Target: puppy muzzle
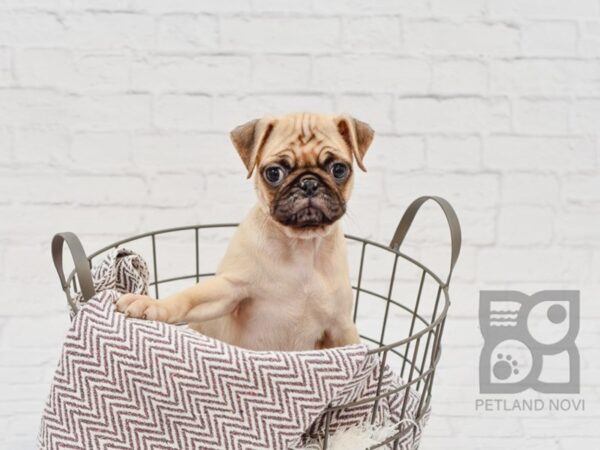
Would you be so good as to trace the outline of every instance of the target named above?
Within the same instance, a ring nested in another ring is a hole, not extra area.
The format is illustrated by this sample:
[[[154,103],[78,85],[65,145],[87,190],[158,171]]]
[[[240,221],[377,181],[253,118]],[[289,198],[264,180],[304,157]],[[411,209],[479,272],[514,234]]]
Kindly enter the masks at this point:
[[[272,203],[271,214],[276,220],[284,225],[301,228],[325,226],[332,223],[339,219],[345,212],[345,204],[340,195],[333,190],[316,175],[311,173],[306,173],[301,175],[279,194]]]

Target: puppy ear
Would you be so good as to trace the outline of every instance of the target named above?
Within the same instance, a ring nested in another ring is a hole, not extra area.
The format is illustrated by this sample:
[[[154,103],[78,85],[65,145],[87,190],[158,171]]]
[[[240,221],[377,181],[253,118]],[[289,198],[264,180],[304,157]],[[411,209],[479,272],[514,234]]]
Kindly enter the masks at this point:
[[[356,160],[357,165],[364,171],[366,171],[363,161],[364,156],[372,141],[374,136],[374,131],[368,124],[348,116],[341,116],[336,120],[337,128],[346,143],[351,150]]]
[[[274,126],[274,121],[268,118],[255,119],[237,127],[230,132],[230,137],[242,160],[248,172],[247,178],[250,178],[258,160],[259,154],[261,149],[264,145],[270,134]]]

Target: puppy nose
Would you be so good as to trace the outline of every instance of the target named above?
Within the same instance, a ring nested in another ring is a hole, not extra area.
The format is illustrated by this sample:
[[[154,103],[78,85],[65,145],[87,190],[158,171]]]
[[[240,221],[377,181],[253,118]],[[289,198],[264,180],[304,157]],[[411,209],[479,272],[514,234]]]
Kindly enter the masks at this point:
[[[299,187],[307,196],[311,197],[315,195],[317,190],[319,186],[319,181],[315,176],[311,175],[304,175],[299,181]]]

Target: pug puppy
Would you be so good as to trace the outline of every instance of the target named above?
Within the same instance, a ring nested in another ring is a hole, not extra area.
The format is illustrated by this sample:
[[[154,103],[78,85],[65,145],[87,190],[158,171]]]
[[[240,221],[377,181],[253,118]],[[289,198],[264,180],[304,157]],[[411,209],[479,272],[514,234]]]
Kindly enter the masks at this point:
[[[276,117],[266,117],[248,122],[231,131],[231,139],[247,170],[248,178],[256,171],[254,181],[258,201],[237,229],[214,276],[178,293],[159,301],[146,296],[125,294],[116,303],[116,309],[130,317],[174,323],[185,322],[201,333],[247,349],[296,351],[327,348],[359,343],[359,336],[352,320],[353,298],[346,254],[345,239],[339,220],[344,215],[353,184],[353,162],[364,171],[363,159],[375,133],[367,124],[348,116],[334,116],[306,113],[299,113]]]

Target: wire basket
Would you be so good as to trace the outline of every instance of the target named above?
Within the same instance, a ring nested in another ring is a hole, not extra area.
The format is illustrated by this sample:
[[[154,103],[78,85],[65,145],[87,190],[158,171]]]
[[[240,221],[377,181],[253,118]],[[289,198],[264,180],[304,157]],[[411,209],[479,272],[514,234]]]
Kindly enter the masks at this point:
[[[455,211],[445,199],[433,196],[423,196],[412,202],[403,215],[389,246],[350,235],[346,236],[354,296],[353,317],[363,341],[373,348],[368,353],[380,355],[381,373],[385,364],[395,369],[403,381],[402,386],[391,391],[381,392],[382,377],[380,377],[375,396],[358,401],[329,407],[325,412],[325,432],[322,438],[322,448],[327,449],[329,436],[329,420],[337,411],[367,403],[372,403],[374,419],[377,405],[383,398],[401,392],[404,397],[400,425],[394,434],[369,449],[396,447],[411,434],[416,435],[418,426],[431,403],[434,375],[441,353],[441,340],[450,302],[448,285],[461,248],[461,229]],[[214,250],[216,242],[225,245],[228,239],[219,232],[233,231],[237,224],[213,224],[178,227],[141,234],[115,242],[89,255],[85,253],[79,240],[72,232],[58,233],[52,241],[52,257],[72,314],[77,314],[78,307],[74,297],[80,292],[86,301],[95,295],[90,268],[94,261],[110,250],[127,244],[128,248],[139,244],[142,248],[135,250],[152,262],[150,287],[157,299],[169,285],[172,291],[214,275],[218,259],[205,261],[206,257],[223,254]],[[420,207],[428,200],[436,202],[442,209],[449,225],[451,244],[449,271],[445,281],[422,263],[399,250]],[[409,389],[418,394],[419,401],[416,414],[410,422],[404,422]],[[64,242],[68,244],[75,268],[65,277],[62,260]],[[194,251],[187,258],[189,270],[182,275],[183,255],[190,247]],[[163,258],[171,259],[171,263],[160,265]],[[388,265],[390,271],[382,274],[381,268]]]

